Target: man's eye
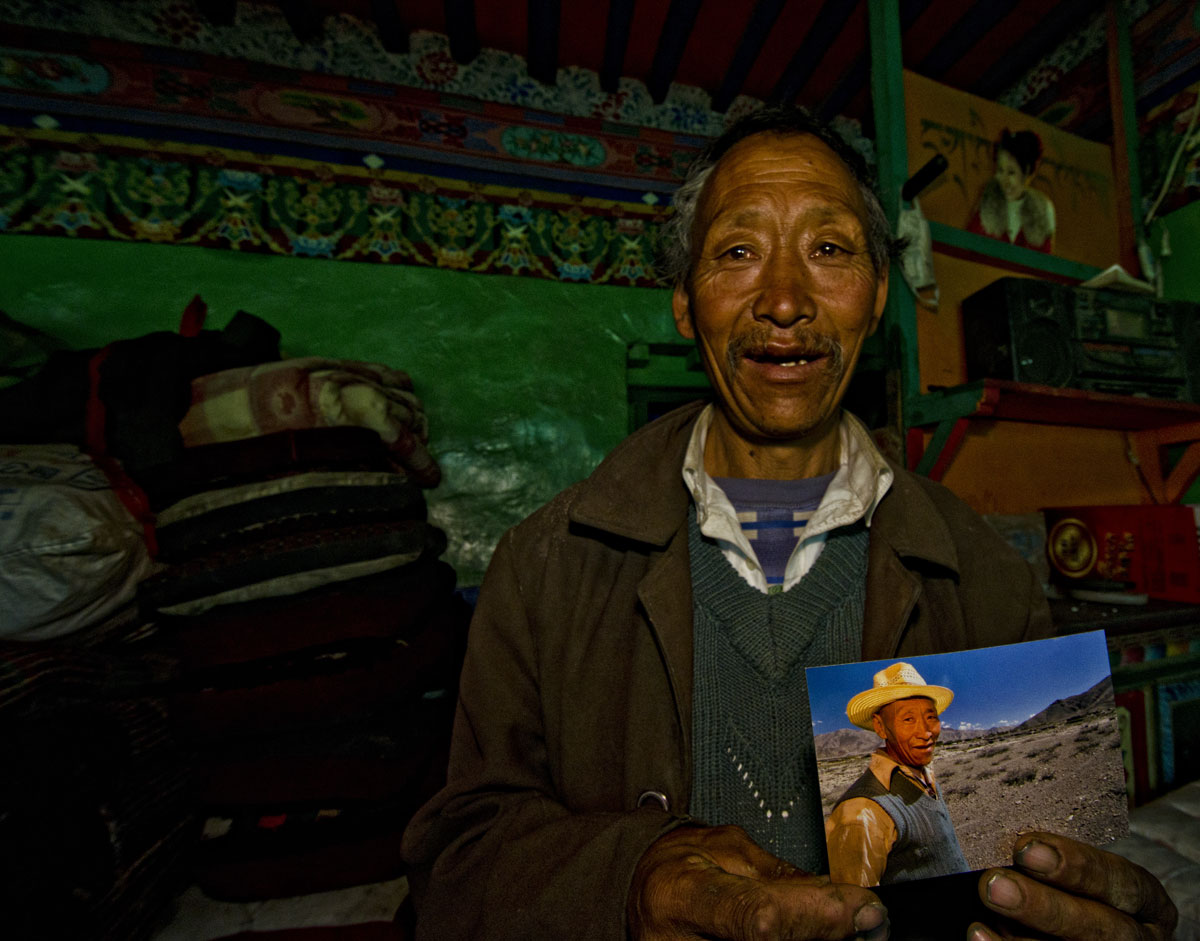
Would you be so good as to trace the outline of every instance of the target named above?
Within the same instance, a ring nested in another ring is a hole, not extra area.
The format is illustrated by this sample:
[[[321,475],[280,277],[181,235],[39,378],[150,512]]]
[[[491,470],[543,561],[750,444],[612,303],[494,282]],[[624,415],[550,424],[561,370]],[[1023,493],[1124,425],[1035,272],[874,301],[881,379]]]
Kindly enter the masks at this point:
[[[722,253],[723,257],[736,261],[748,260],[752,255],[750,248],[743,245],[738,245],[730,248]]]
[[[815,250],[815,254],[822,257],[833,257],[847,253],[847,250],[834,242],[824,241],[817,244]]]

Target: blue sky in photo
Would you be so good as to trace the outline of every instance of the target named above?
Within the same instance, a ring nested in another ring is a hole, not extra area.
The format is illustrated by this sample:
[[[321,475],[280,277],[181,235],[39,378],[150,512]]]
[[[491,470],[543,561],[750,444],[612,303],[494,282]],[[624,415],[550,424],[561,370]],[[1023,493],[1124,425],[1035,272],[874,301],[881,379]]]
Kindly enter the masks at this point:
[[[1017,726],[1053,702],[1086,691],[1110,673],[1107,647],[1103,630],[1038,641],[954,653],[898,658],[912,664],[928,684],[949,687],[956,697],[941,716],[945,728],[967,729]],[[807,669],[814,735],[845,728],[855,728],[846,717],[846,704],[853,695],[872,687],[873,674],[898,660],[883,660]]]

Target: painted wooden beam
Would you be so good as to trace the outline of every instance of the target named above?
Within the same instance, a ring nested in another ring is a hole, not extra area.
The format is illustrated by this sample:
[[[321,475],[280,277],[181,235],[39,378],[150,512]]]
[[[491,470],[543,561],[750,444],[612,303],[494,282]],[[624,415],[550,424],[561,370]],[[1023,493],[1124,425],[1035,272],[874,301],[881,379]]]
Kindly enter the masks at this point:
[[[390,53],[403,54],[409,52],[409,32],[405,27],[396,6],[396,0],[371,0],[370,9],[384,49]]]
[[[546,85],[554,85],[557,79],[559,38],[561,14],[560,0],[528,0],[527,16],[528,44],[527,62],[529,75]]]
[[[823,4],[810,29],[770,94],[768,101],[777,104],[790,103],[794,101],[854,12],[856,4],[848,2]],[[867,0],[869,8],[873,13],[879,2],[894,4],[894,0]]]
[[[235,19],[236,5],[236,0],[196,0],[196,5],[202,16],[215,26],[228,26],[233,25]]]
[[[720,85],[711,102],[713,110],[719,112],[726,111],[740,92],[743,85],[768,38],[771,29],[783,8],[786,0],[759,0],[753,11]]]
[[[664,101],[677,71],[700,9],[700,0],[672,0],[660,34],[655,55],[646,83],[652,101],[657,104]]]
[[[300,43],[307,44],[316,40],[322,33],[324,15],[318,11],[316,4],[311,0],[284,0],[278,4],[292,32]]]
[[[634,8],[634,0],[610,0],[606,29],[605,48],[600,74],[600,85],[603,90],[610,93],[617,92],[628,43]]]
[[[460,64],[468,64],[478,56],[481,46],[478,38],[475,0],[443,0],[444,15],[451,55]]]

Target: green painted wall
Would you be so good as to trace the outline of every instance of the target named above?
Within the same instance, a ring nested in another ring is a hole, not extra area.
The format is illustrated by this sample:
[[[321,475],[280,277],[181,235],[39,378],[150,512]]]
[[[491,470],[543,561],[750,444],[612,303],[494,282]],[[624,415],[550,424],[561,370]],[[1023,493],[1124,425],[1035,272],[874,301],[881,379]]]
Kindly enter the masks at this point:
[[[198,292],[209,305],[207,328],[222,328],[239,308],[264,318],[282,332],[286,356],[318,355],[383,363],[409,372],[431,420],[431,449],[443,468],[443,484],[428,493],[431,518],[449,535],[448,561],[458,569],[460,585],[477,584],[500,534],[565,486],[586,475],[626,433],[625,351],[629,342],[676,340],[666,291],[568,284],[529,278],[476,275],[425,268],[287,258],[210,249],[29,236],[0,236],[0,308],[17,320],[57,336],[71,347],[85,348],[154,331],[176,329],[183,306]]]
[[[1195,201],[1171,213],[1154,223],[1153,242],[1156,251],[1160,249],[1163,228],[1168,232],[1171,254],[1162,258],[1164,286],[1164,295],[1172,299],[1200,302],[1200,201]]]

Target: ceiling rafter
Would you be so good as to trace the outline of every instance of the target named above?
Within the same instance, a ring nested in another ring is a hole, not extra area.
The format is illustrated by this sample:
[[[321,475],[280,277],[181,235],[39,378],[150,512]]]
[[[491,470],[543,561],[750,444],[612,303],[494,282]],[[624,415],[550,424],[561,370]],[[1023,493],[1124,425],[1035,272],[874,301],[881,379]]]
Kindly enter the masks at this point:
[[[370,9],[384,49],[390,53],[403,54],[409,52],[409,34],[397,9],[396,0],[371,0]]]
[[[784,104],[794,101],[852,15],[855,3],[824,3],[811,28],[788,64],[769,96],[770,104]]]
[[[963,14],[943,36],[917,66],[918,71],[930,78],[939,79],[960,60],[971,55],[973,50],[979,43],[988,41],[988,33],[1017,6],[1017,0],[991,0],[991,2],[972,4],[965,8]]]
[[[611,0],[608,13],[603,61],[600,73],[600,85],[603,90],[610,93],[617,91],[628,45],[629,33],[634,11],[634,0]]]
[[[725,112],[736,98],[768,38],[771,29],[788,0],[759,0],[753,11],[720,85],[713,97],[711,105],[714,111]]]
[[[869,50],[863,49],[845,70],[834,88],[821,104],[818,110],[819,115],[827,120],[844,113],[848,105],[857,98],[866,90],[870,80],[870,67]],[[900,7],[901,32],[906,32],[930,4],[931,0],[902,0]]]
[[[677,71],[698,14],[701,0],[672,0],[661,32],[653,62],[646,83],[652,101],[657,104],[664,101]]]
[[[1025,72],[1060,45],[1094,13],[1096,8],[1093,0],[1076,0],[1049,5],[1041,17],[1037,29],[1029,32],[1020,49],[1020,55],[1010,54],[982,75],[973,86],[975,94],[990,98],[994,98],[1017,82]]]
[[[324,13],[319,10],[314,0],[280,0],[279,6],[292,32],[301,44],[309,44],[316,40],[323,32]]]
[[[196,0],[196,4],[199,11],[204,18],[215,26],[231,26],[235,23],[236,0]]]
[[[474,0],[444,0],[443,7],[451,55],[458,64],[468,64],[479,55],[481,48],[477,30],[476,8]]]
[[[527,12],[528,41],[527,65],[530,76],[546,85],[554,85],[557,79],[559,34],[561,15],[560,0],[528,0]]]

